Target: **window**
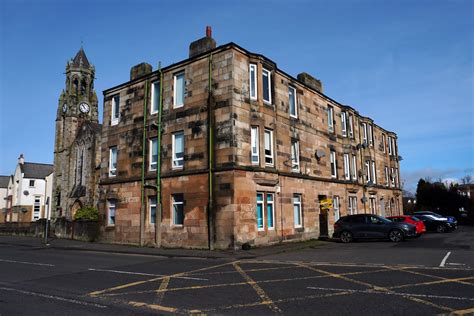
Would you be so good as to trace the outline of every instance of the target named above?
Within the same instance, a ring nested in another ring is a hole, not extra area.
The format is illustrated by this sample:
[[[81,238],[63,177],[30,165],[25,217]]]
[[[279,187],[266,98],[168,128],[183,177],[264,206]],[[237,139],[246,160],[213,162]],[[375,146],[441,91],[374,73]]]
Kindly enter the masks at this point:
[[[115,125],[118,124],[120,116],[120,96],[118,95],[112,98],[111,117],[111,125]]]
[[[34,187],[35,185],[35,180],[29,180],[29,185],[30,187]]]
[[[154,82],[153,84],[152,82],[151,95],[151,100],[152,98],[151,105],[151,110],[150,108],[151,114],[157,114],[159,110],[160,98],[160,82]]]
[[[296,89],[293,87],[289,86],[289,102],[290,116],[296,118],[297,118],[297,106]]]
[[[391,180],[391,186],[394,187],[395,187],[395,175],[394,168],[391,168],[391,176],[390,174]]]
[[[109,150],[109,176],[116,176],[117,172],[117,147],[111,147]]]
[[[334,218],[335,223],[340,217],[340,211],[339,196],[334,196],[333,199]]]
[[[150,150],[149,165],[149,169],[150,171],[154,171],[157,170],[158,154],[158,143],[157,138],[154,138],[150,140]]]
[[[274,195],[270,193],[267,193],[267,223],[268,229],[273,229],[275,228],[274,217]]]
[[[371,181],[370,163],[370,160],[366,160],[365,163],[365,169],[366,181],[367,183]]]
[[[265,161],[266,165],[272,166],[274,165],[273,152],[273,131],[269,130],[265,130],[264,138],[265,156]]]
[[[346,180],[350,180],[351,177],[350,172],[350,163],[349,154],[344,154],[344,177]]]
[[[343,137],[347,137],[347,117],[346,112],[342,112],[341,115],[341,119],[342,135]]]
[[[376,197],[372,195],[371,195],[369,199],[370,211],[373,214],[377,214],[376,207]]]
[[[253,100],[257,100],[257,65],[253,64],[250,64],[249,70],[250,92],[250,99]]]
[[[357,214],[357,197],[355,196],[349,196],[348,199],[348,207],[349,215]]]
[[[156,196],[154,197],[149,197],[149,214],[150,224],[155,224],[156,222],[156,216],[157,204],[157,200]]]
[[[173,225],[180,226],[184,225],[184,201],[183,194],[173,194],[172,197],[172,203]]]
[[[264,201],[263,197],[265,195],[262,193],[257,193],[257,210],[256,208],[257,215],[256,213],[257,219],[257,228],[260,232],[260,230],[264,230],[264,211],[263,213],[264,205]]]
[[[375,184],[377,183],[376,176],[376,170],[375,161],[372,161],[372,178],[371,178],[373,183]]]
[[[337,168],[336,153],[335,151],[331,151],[330,154],[331,173],[331,177],[334,178],[338,177],[337,176]]]
[[[349,115],[349,137],[352,138],[354,137],[353,130],[353,116],[351,115]]]
[[[300,170],[299,153],[299,142],[297,141],[292,141],[291,146],[291,153],[292,167],[292,171],[297,172],[301,171]]]
[[[108,200],[107,203],[108,204],[107,209],[108,209],[107,214],[107,225],[109,226],[113,226],[115,225],[116,209],[116,205],[115,201],[111,200]]]
[[[264,68],[262,70],[263,96],[263,98],[264,102],[272,104],[271,94],[272,93],[271,88],[271,72],[268,70]]]
[[[393,156],[396,156],[397,155],[395,138],[392,137],[392,150]]]
[[[357,174],[356,159],[356,155],[352,155],[352,168],[351,166],[352,174],[352,178],[355,182],[357,179]]]
[[[392,155],[392,137],[388,136],[388,151],[389,155]]]
[[[385,153],[386,151],[386,138],[385,134],[382,134],[382,142],[381,144],[382,148],[382,152]]]
[[[177,132],[172,135],[172,168],[174,169],[183,168],[184,162],[184,132]]]
[[[184,104],[185,85],[184,72],[181,72],[181,73],[174,75],[174,108],[178,108],[183,106]]]
[[[373,146],[373,127],[370,123],[368,126],[368,134],[369,144],[372,148]]]
[[[328,105],[328,110],[327,108],[328,114],[328,129],[330,133],[334,132],[334,119],[333,112],[334,114],[333,107]]]
[[[394,171],[395,187],[399,187],[398,176],[398,169],[396,168],[395,167]]]
[[[41,200],[40,196],[35,196],[34,201],[33,218],[35,221],[39,219],[40,217],[40,211],[41,207],[40,200]]]
[[[363,143],[367,144],[368,146],[368,138],[367,125],[366,123],[362,123],[363,133]]]
[[[385,185],[388,186],[389,184],[389,177],[388,168],[386,165],[384,169]]]
[[[294,217],[294,227],[296,228],[300,228],[303,226],[302,219],[301,197],[301,195],[297,194],[296,194],[294,194],[293,197]]]
[[[251,163],[254,164],[258,165],[259,163],[259,128],[255,126],[252,126],[251,129]]]

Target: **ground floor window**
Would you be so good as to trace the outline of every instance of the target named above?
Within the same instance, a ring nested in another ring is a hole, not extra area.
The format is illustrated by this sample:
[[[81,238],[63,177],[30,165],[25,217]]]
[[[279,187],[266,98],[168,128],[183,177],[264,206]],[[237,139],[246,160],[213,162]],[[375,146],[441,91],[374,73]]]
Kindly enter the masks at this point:
[[[33,219],[34,220],[36,221],[37,220],[40,218],[40,210],[41,206],[40,201],[40,197],[38,196],[36,196],[34,200],[34,204]]]
[[[155,197],[150,197],[149,200],[149,215],[151,225],[156,223],[156,216],[157,198]]]
[[[257,206],[256,210],[257,224],[257,229],[261,231],[265,229],[265,222],[268,229],[275,229],[274,212],[274,193],[269,193],[257,192]],[[266,208],[266,212],[264,211]]]
[[[357,197],[355,196],[349,196],[348,201],[348,209],[349,215],[357,214]]]
[[[116,204],[114,200],[108,200],[107,205],[108,203],[107,210],[107,219],[108,217],[107,223],[109,226],[113,226],[115,225],[116,209]]]
[[[334,221],[337,221],[340,217],[339,196],[334,196],[333,199],[333,203],[334,217]]]
[[[302,218],[301,199],[301,195],[299,194],[295,194],[293,197],[294,218],[294,224],[295,228],[300,228],[303,226],[302,222]]]
[[[370,212],[373,214],[377,214],[376,205],[376,197],[374,196],[370,196],[369,200]]]
[[[179,226],[180,226],[184,224],[184,199],[183,194],[173,194],[172,197],[172,204],[173,224]]]

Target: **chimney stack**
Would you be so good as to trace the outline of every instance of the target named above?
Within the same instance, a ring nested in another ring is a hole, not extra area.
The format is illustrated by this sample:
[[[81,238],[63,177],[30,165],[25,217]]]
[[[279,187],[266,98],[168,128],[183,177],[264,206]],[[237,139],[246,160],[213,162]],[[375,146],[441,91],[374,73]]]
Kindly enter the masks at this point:
[[[20,155],[18,158],[18,163],[21,165],[25,164],[24,163],[24,156],[25,155],[21,154]]]
[[[189,57],[191,58],[200,54],[204,53],[213,49],[216,48],[216,42],[212,37],[212,30],[211,26],[206,26],[206,36],[202,38],[191,43],[189,47]]]

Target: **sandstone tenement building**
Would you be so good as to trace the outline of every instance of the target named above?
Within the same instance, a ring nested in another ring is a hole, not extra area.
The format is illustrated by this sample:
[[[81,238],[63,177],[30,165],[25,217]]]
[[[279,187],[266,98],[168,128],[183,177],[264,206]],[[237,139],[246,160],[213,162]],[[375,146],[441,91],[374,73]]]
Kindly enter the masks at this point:
[[[206,37],[190,44],[189,59],[152,71],[151,65],[145,63],[132,67],[130,81],[104,91],[104,117],[100,138],[100,175],[97,205],[101,215],[101,237],[104,241],[168,247],[225,248],[239,248],[244,244],[261,245],[290,240],[302,240],[332,234],[332,225],[339,216],[357,213],[375,213],[388,216],[401,213],[401,193],[399,177],[399,160],[396,134],[384,129],[349,106],[343,105],[323,94],[322,83],[305,72],[295,78],[279,69],[276,63],[262,55],[250,52],[232,42],[217,47],[208,29]]]

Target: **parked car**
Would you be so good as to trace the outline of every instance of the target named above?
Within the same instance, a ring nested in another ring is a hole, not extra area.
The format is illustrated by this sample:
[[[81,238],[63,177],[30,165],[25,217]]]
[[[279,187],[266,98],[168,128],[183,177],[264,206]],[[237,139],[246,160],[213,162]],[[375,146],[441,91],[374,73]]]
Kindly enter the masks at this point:
[[[403,222],[415,225],[416,228],[417,238],[426,232],[426,228],[422,220],[414,216],[406,215],[402,215],[398,216],[391,216],[386,218],[394,222]]]
[[[458,223],[455,217],[449,216],[445,216],[429,211],[416,211],[418,212],[414,212],[415,217],[416,216],[421,215],[430,215],[435,217],[441,220],[445,220],[452,224],[450,225],[455,227],[453,228],[456,229],[457,227],[457,223]]]
[[[376,215],[368,214],[358,214],[341,217],[334,225],[334,238],[339,238],[342,242],[347,243],[357,239],[388,239],[394,242],[399,242],[408,237],[416,237],[416,229],[415,225],[405,223],[393,222],[385,218]]]
[[[416,217],[422,220],[426,227],[427,231],[434,231],[440,233],[451,231],[455,229],[456,229],[456,225],[454,223],[450,222],[445,218],[437,217],[430,214],[426,214],[428,215],[417,215]]]

